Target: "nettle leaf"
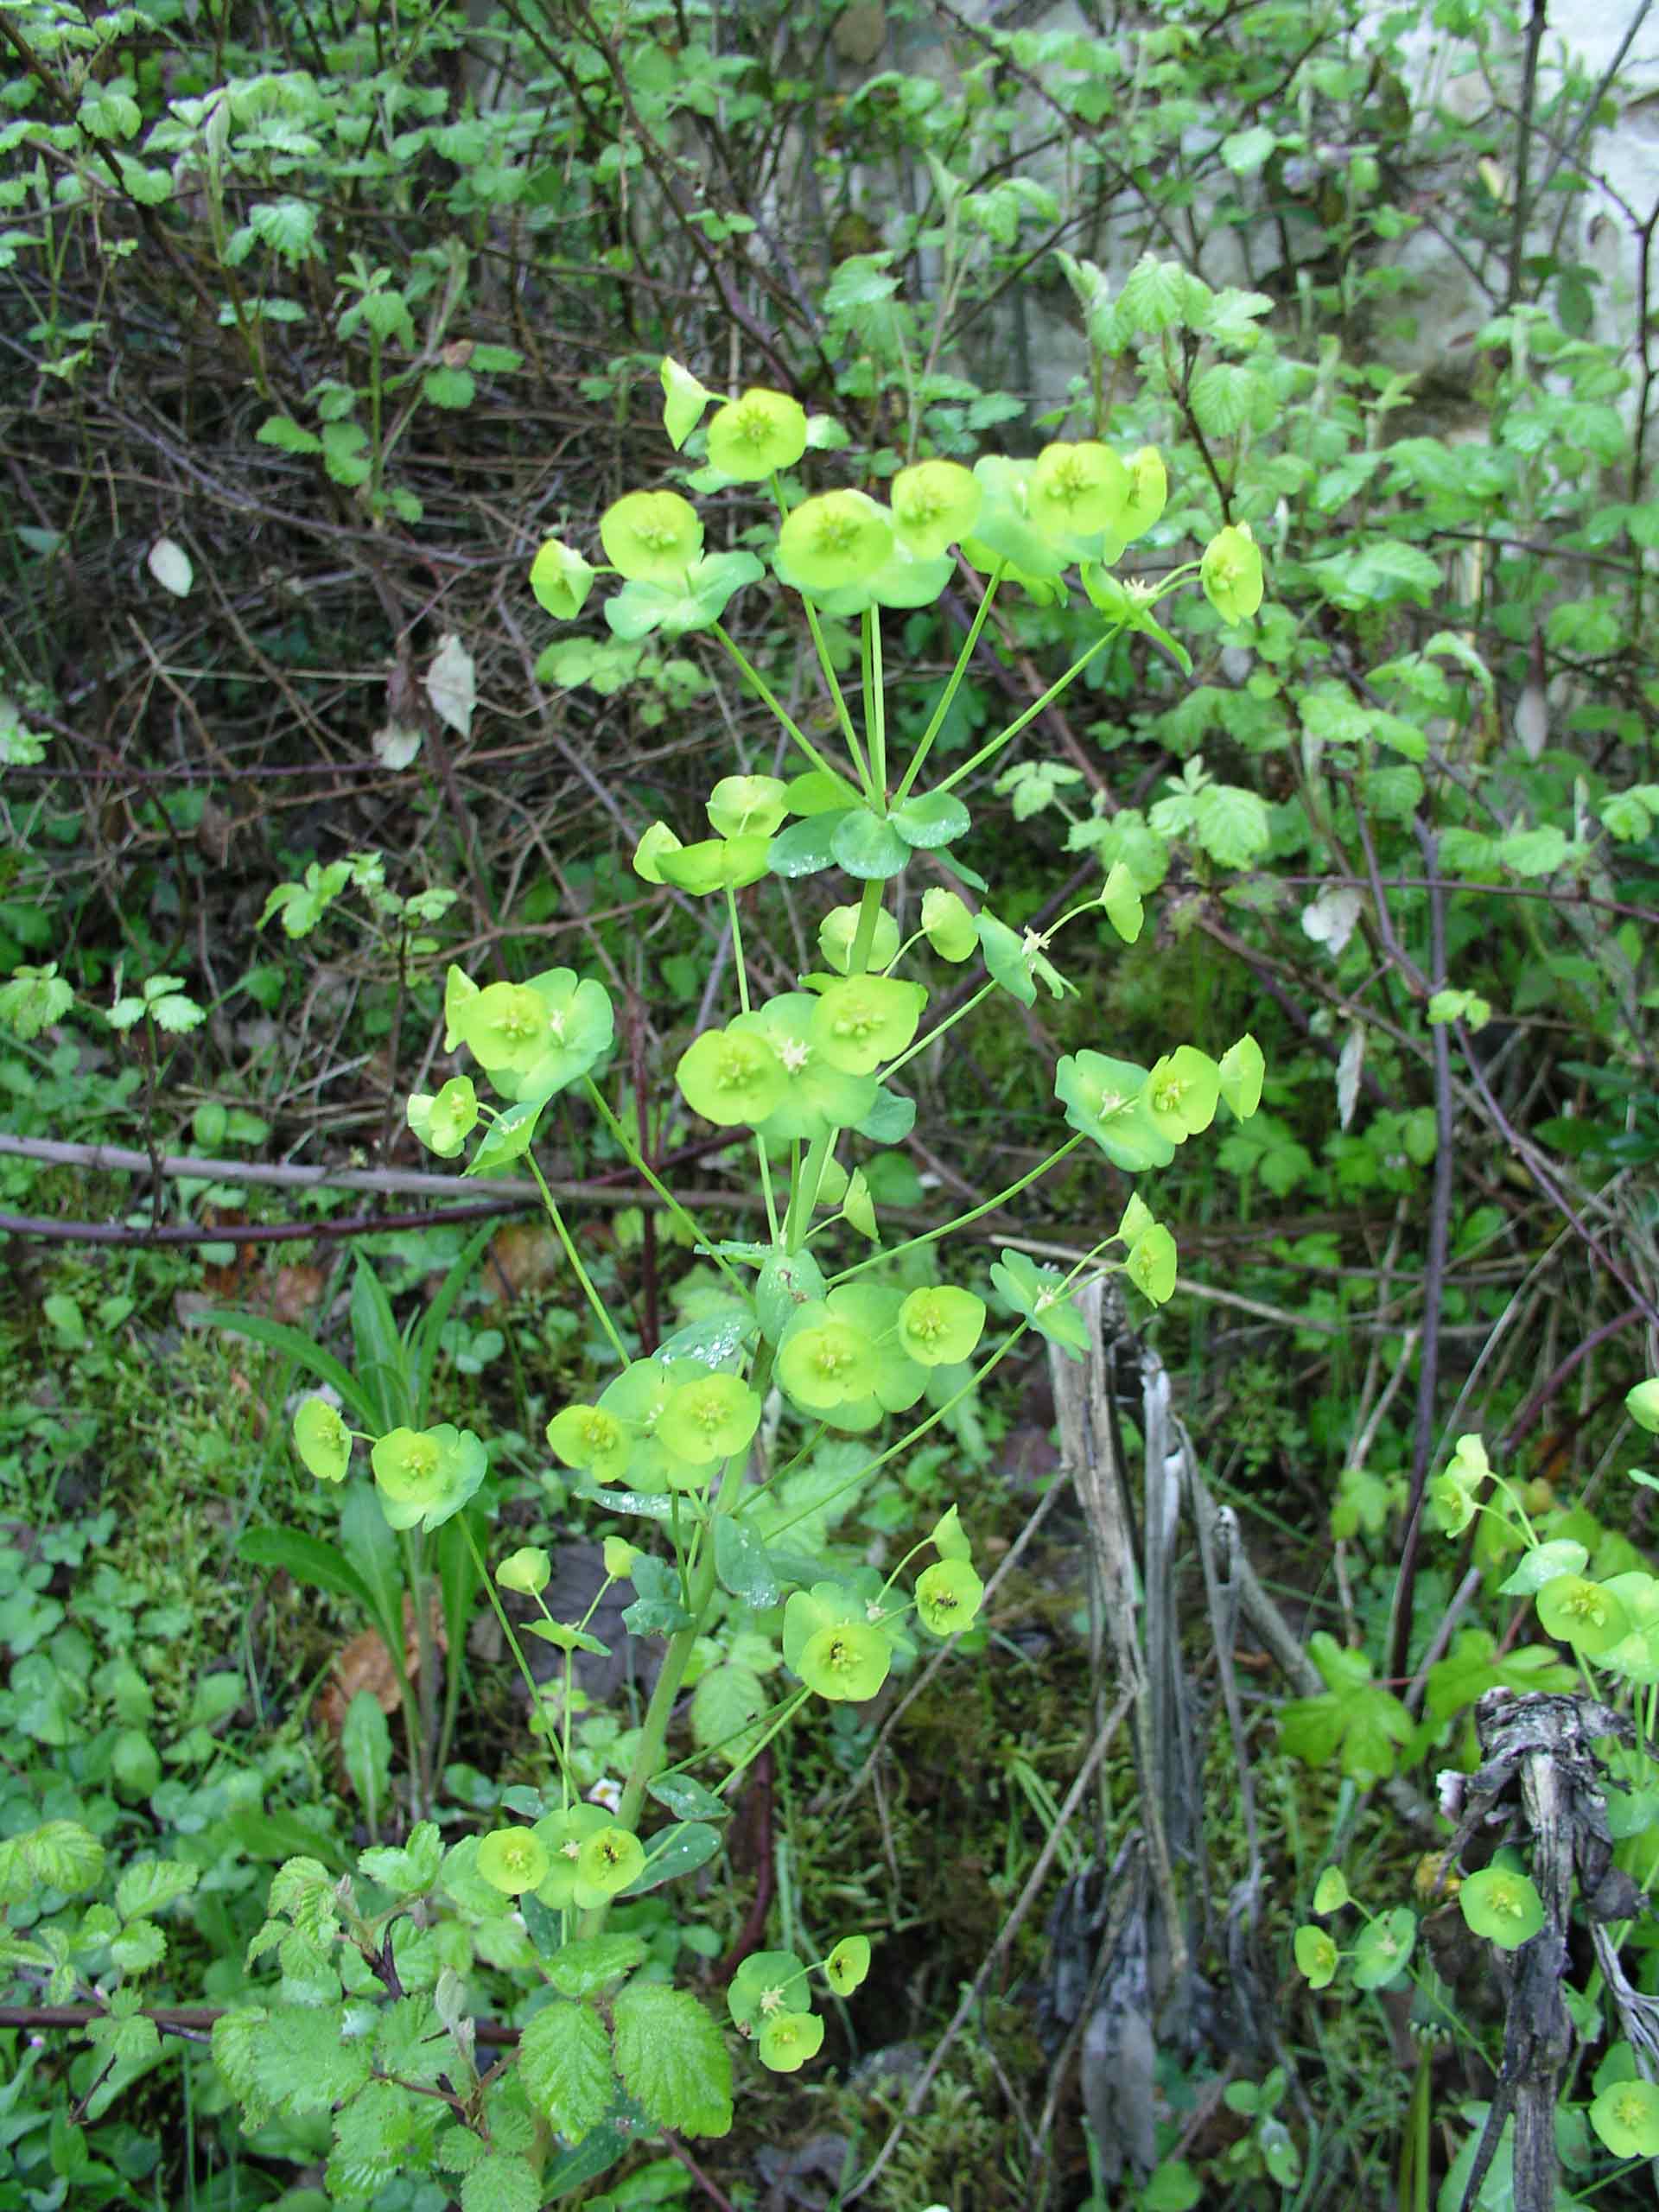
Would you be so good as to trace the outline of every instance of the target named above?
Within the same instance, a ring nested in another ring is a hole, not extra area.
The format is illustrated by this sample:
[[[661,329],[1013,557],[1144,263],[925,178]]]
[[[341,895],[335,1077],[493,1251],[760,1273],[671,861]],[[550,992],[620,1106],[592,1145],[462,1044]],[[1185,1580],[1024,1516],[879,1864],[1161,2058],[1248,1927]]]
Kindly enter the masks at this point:
[[[326,2111],[349,2100],[370,2080],[372,2048],[365,2037],[345,2040],[346,2012],[341,2006],[284,2005],[268,2012],[251,2047],[250,2071],[254,2088],[263,2101],[292,2117]]]
[[[1264,125],[1258,124],[1229,135],[1222,143],[1220,149],[1223,161],[1236,175],[1251,175],[1259,170],[1271,156],[1277,143],[1274,132]]]
[[[565,1944],[543,1961],[543,1969],[555,1989],[563,1997],[579,2001],[596,1993],[642,1964],[648,1954],[644,1938],[633,1934],[609,1934]]]
[[[1265,396],[1265,388],[1252,370],[1236,364],[1217,362],[1194,380],[1190,396],[1194,415],[1205,435],[1226,438],[1234,435],[1250,420],[1259,392]]]
[[[1428,608],[1444,588],[1440,564],[1421,548],[1393,539],[1379,538],[1363,543],[1349,553],[1309,563],[1309,572],[1326,598],[1337,606],[1352,612],[1408,598]]]
[[[116,1893],[116,1908],[124,1920],[153,1914],[189,1894],[199,1880],[199,1868],[184,1863],[168,1859],[152,1859],[129,1866],[118,1882]]]
[[[543,2200],[542,2182],[528,2159],[508,2152],[493,2152],[474,2164],[464,2176],[461,2195],[462,2212],[538,2212]]]
[[[620,1993],[614,2007],[616,2061],[624,2082],[658,2126],[674,2128],[690,2136],[723,2135],[730,2131],[733,2117],[731,2057],[716,2021],[690,1993],[656,1984],[632,1986]]]
[[[612,2101],[613,2082],[609,2038],[597,2013],[586,2005],[556,1999],[526,2023],[519,2041],[518,2072],[530,2101],[571,2145],[580,2144],[604,2119]]]

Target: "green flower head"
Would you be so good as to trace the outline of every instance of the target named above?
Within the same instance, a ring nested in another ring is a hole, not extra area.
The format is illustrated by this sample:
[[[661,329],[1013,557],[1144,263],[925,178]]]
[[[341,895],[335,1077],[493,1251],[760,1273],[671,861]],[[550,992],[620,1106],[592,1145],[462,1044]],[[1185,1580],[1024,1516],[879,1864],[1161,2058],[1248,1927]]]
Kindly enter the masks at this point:
[[[469,1078],[456,1076],[447,1082],[435,1096],[411,1095],[406,1103],[406,1122],[418,1141],[440,1158],[456,1157],[478,1120],[479,1109],[474,1087]]]
[[[834,1623],[817,1631],[803,1647],[798,1670],[804,1685],[829,1701],[862,1702],[875,1695],[885,1681],[893,1659],[891,1642],[880,1628],[864,1620]]]
[[[861,912],[859,904],[848,904],[831,910],[821,921],[817,934],[819,948],[827,966],[841,976],[848,975]],[[885,907],[880,910],[867,965],[869,970],[885,970],[899,950],[899,935],[896,919]]]
[[[323,1397],[315,1395],[305,1399],[294,1417],[293,1428],[294,1445],[305,1467],[315,1478],[338,1484],[345,1478],[351,1453],[352,1436],[338,1410]]]
[[[1145,1090],[1146,1106],[1161,1133],[1177,1145],[1211,1126],[1220,1095],[1220,1071],[1216,1063],[1196,1047],[1185,1045],[1155,1062],[1147,1077]]]
[[[762,1408],[758,1395],[736,1376],[713,1373],[671,1390],[659,1420],[657,1434],[665,1449],[693,1465],[703,1469],[747,1448],[759,1427]]]
[[[923,1287],[907,1295],[899,1311],[899,1339],[910,1357],[928,1367],[953,1363],[970,1357],[982,1332],[986,1316],[985,1302],[972,1294],[950,1286]]]
[[[944,555],[950,546],[971,532],[983,499],[982,487],[970,470],[955,462],[931,459],[900,471],[890,485],[889,501],[893,524],[900,543],[917,560],[931,560]]]
[[[1324,1929],[1307,1923],[1296,1930],[1294,1947],[1296,1965],[1312,1988],[1318,1990],[1329,1986],[1337,1973],[1340,1955],[1333,1940]]]
[[[760,1035],[733,1027],[705,1031],[679,1059],[675,1080],[690,1109],[718,1127],[753,1126],[763,1122],[782,1104],[788,1088],[789,1074],[771,1046]]]
[[[601,1805],[581,1803],[537,1821],[531,1833],[547,1854],[547,1871],[536,1890],[538,1903],[558,1910],[575,1905],[580,1860],[583,1846],[611,1825],[611,1815]]]
[[[760,2062],[770,2070],[783,2073],[796,2072],[818,2053],[824,2038],[824,2023],[820,2016],[809,2012],[779,2014],[769,2019],[761,2030],[756,2048]]]
[[[878,504],[861,493],[845,489],[810,498],[792,511],[783,524],[779,538],[779,569],[785,582],[804,594],[823,594],[859,583],[882,569],[891,556],[894,539],[891,521]]]
[[[915,1592],[918,1617],[931,1634],[942,1637],[961,1634],[971,1625],[979,1611],[983,1597],[983,1584],[967,1560],[944,1559],[925,1570],[918,1578]]]
[[[1236,1117],[1241,1121],[1252,1116],[1259,1106],[1265,1074],[1265,1058],[1253,1035],[1247,1033],[1227,1051],[1218,1066],[1220,1095]]]
[[[400,1427],[380,1439],[372,1448],[371,1460],[383,1513],[390,1527],[399,1530],[420,1525],[429,1533],[451,1517],[477,1492],[487,1469],[486,1446],[475,1434],[445,1424],[419,1431]]]
[[[671,586],[679,583],[703,550],[702,523],[691,504],[676,493],[658,491],[630,493],[613,504],[601,518],[601,538],[607,560],[627,581]]]
[[[957,893],[937,887],[924,893],[921,912],[922,927],[933,950],[944,959],[959,963],[971,957],[978,944],[978,931],[973,916]]]
[[[547,1848],[531,1827],[517,1827],[494,1831],[480,1840],[476,1862],[478,1873],[494,1888],[510,1896],[537,1889],[550,1872],[550,1861]]]
[[[803,1306],[786,1327],[778,1356],[776,1372],[781,1388],[799,1409],[823,1415],[868,1395],[874,1344],[865,1332],[850,1321],[836,1318],[824,1300]]]
[[[1167,1165],[1174,1156],[1174,1145],[1154,1117],[1146,1097],[1147,1071],[1137,1065],[1086,1050],[1057,1063],[1055,1093],[1065,1106],[1067,1123],[1090,1139],[1115,1165],[1131,1173]]]
[[[1156,448],[1146,446],[1132,456],[1128,464],[1129,488],[1128,499],[1116,526],[1126,540],[1132,540],[1153,527],[1160,517],[1166,503],[1167,487],[1166,467]]]
[[[576,1855],[572,1900],[579,1910],[588,1910],[601,1904],[632,1883],[645,1869],[645,1851],[637,1835],[608,1821],[588,1835],[581,1843]]]
[[[1084,537],[1108,531],[1117,536],[1129,498],[1129,474],[1119,456],[1099,442],[1050,444],[1039,456],[1029,479],[1029,512],[1033,524],[1053,537]]]
[[[795,1953],[785,1951],[752,1953],[737,1970],[728,1987],[728,2009],[734,2025],[745,2037],[752,2037],[768,2020],[787,2015],[806,2004],[808,1993],[807,1970]]]
[[[768,839],[779,828],[787,813],[786,786],[782,779],[768,775],[734,775],[721,779],[713,788],[707,804],[708,817],[717,836],[725,840],[749,835]]]
[[[1263,596],[1262,559],[1247,524],[1226,526],[1210,542],[1200,561],[1200,580],[1205,594],[1224,620],[1230,625],[1248,620],[1257,612]]]
[[[807,423],[804,411],[798,401],[776,391],[756,388],[721,407],[708,426],[708,457],[710,464],[730,480],[760,482],[798,463],[807,447]]]
[[[651,856],[658,880],[694,895],[704,895],[725,888],[741,888],[761,879],[768,871],[771,840],[765,835],[744,834],[700,841],[689,845],[660,843]],[[644,873],[636,852],[636,871]]]
[[[1604,1585],[1574,1573],[1556,1576],[1538,1591],[1535,1600],[1537,1616],[1547,1634],[1570,1644],[1579,1656],[1595,1659],[1611,1650],[1631,1633],[1631,1621],[1618,1597]]]
[[[1173,1294],[1178,1273],[1178,1252],[1174,1236],[1166,1226],[1154,1224],[1140,1236],[1128,1250],[1124,1271],[1152,1305],[1163,1305]]]
[[[550,1446],[565,1465],[588,1472],[597,1484],[614,1484],[627,1471],[633,1440],[628,1427],[612,1412],[601,1407],[574,1406],[566,1408],[548,1422],[545,1433]]]
[[[845,1936],[837,1943],[824,1963],[823,1972],[836,1994],[844,1998],[853,1993],[867,1978],[871,1961],[871,1946],[868,1939],[861,1935]]]
[[[1007,1248],[990,1271],[993,1284],[1009,1306],[1048,1340],[1058,1345],[1070,1357],[1081,1358],[1090,1344],[1086,1322],[1065,1287],[1065,1278],[1055,1269],[1039,1267],[1024,1254]]]
[[[530,581],[533,594],[544,610],[559,620],[570,620],[579,613],[589,591],[596,572],[582,556],[556,539],[549,539],[539,550],[531,568]]]
[[[1590,2122],[1605,2147],[1617,2158],[1648,2159],[1659,2155],[1659,2085],[1635,2076],[1611,2084],[1598,2095],[1589,2109]]]
[[[1627,1394],[1624,1402],[1626,1410],[1639,1427],[1650,1433],[1659,1433],[1659,1377],[1649,1377],[1633,1388]]]
[[[664,880],[660,868],[661,859],[683,849],[683,842],[668,823],[659,820],[652,823],[641,836],[636,847],[632,863],[634,872],[648,883],[660,887]]]
[[[526,1595],[537,1595],[546,1587],[550,1579],[551,1568],[550,1556],[544,1549],[525,1546],[499,1562],[495,1571],[495,1580],[499,1586]]]
[[[1524,1872],[1496,1864],[1466,1878],[1458,1892],[1458,1902],[1470,1930],[1506,1950],[1514,1950],[1541,1930],[1546,1918],[1542,1900],[1534,1883]]]
[[[915,1036],[928,995],[924,986],[888,977],[865,975],[842,978],[828,985],[820,995],[811,1020],[811,1040],[832,1065],[853,1074],[868,1074],[904,1051]]]
[[[580,1077],[609,1049],[614,1032],[609,996],[596,981],[579,980],[572,969],[548,970],[524,984],[493,983],[455,1007],[454,1028],[503,1096],[520,1102],[546,1098]]]

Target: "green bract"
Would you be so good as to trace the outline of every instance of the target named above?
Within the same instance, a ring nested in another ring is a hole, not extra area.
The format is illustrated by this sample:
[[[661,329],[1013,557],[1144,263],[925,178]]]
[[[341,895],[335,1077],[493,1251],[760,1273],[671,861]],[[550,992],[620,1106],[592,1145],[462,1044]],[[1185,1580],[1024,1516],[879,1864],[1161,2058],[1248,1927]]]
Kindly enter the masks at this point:
[[[1101,896],[1101,904],[1118,936],[1126,943],[1136,943],[1144,922],[1144,906],[1128,865],[1121,860],[1114,862],[1109,872]]]
[[[446,972],[444,1013],[446,1024],[443,1047],[446,1053],[454,1052],[461,1040],[461,1020],[467,1007],[480,995],[480,988],[458,967],[451,965]]]
[[[1221,1096],[1237,1118],[1243,1121],[1254,1115],[1259,1105],[1265,1071],[1265,1059],[1254,1037],[1248,1033],[1224,1053],[1218,1070]]]
[[[708,430],[708,457],[712,466],[734,480],[761,481],[797,464],[806,449],[807,423],[804,410],[796,400],[775,391],[756,388],[722,406],[711,419]]]
[[[863,1331],[831,1315],[826,1301],[816,1301],[800,1310],[787,1325],[779,1348],[776,1370],[778,1382],[794,1403],[806,1412],[825,1414],[866,1395],[868,1367],[874,1349]]]
[[[419,1431],[400,1427],[382,1438],[372,1446],[372,1465],[385,1518],[395,1530],[419,1525],[429,1532],[446,1522],[474,1496],[482,1482],[488,1465],[484,1444],[474,1433],[446,1424]]]
[[[941,887],[932,887],[924,893],[921,913],[923,930],[934,951],[947,961],[960,963],[970,958],[978,944],[978,933],[973,915],[957,893]]]
[[[530,578],[532,593],[543,609],[559,620],[570,620],[579,613],[588,595],[596,572],[582,556],[556,539],[550,539],[541,546],[532,563]]]
[[[1649,2158],[1659,2155],[1659,2085],[1635,2076],[1605,2088],[1588,2109],[1591,2124],[1605,2147],[1617,2158]]]
[[[1155,1062],[1147,1079],[1145,1096],[1148,1112],[1163,1135],[1177,1144],[1210,1127],[1220,1095],[1220,1071],[1216,1063],[1193,1046],[1184,1046]]]
[[[545,1100],[588,1072],[610,1047],[614,1030],[609,995],[597,982],[579,979],[571,969],[548,970],[523,984],[493,983],[455,1006],[452,1026],[502,1096],[524,1103]]]
[[[1293,1948],[1297,1966],[1313,1990],[1327,1986],[1334,1978],[1341,1956],[1332,1938],[1323,1929],[1308,1923],[1297,1929]]]
[[[1066,1107],[1066,1122],[1092,1140],[1113,1163],[1130,1173],[1169,1164],[1174,1155],[1174,1145],[1154,1121],[1145,1097],[1148,1071],[1136,1065],[1087,1051],[1059,1059],[1055,1077],[1055,1093]]]
[[[578,1864],[583,1845],[611,1825],[611,1816],[601,1805],[581,1803],[536,1822],[532,1834],[548,1854],[548,1871],[535,1892],[540,1904],[557,1910],[577,1904]]]
[[[903,1052],[914,1038],[928,996],[925,986],[889,977],[858,975],[830,982],[820,995],[811,1021],[811,1039],[831,1065],[853,1074],[866,1075]]]
[[[1262,559],[1247,524],[1226,526],[1208,544],[1200,562],[1200,581],[1206,596],[1224,620],[1230,624],[1249,620],[1260,607],[1263,594]]]
[[[659,820],[652,823],[640,838],[636,847],[632,863],[634,872],[647,882],[660,886],[664,880],[659,864],[662,858],[683,850],[683,842],[669,824]]]
[[[735,1376],[710,1373],[701,1379],[678,1386],[668,1396],[658,1426],[658,1439],[669,1452],[702,1470],[747,1447],[759,1426],[762,1408],[759,1396]]]
[[[813,1693],[832,1701],[862,1701],[875,1694],[885,1679],[891,1662],[891,1640],[869,1619],[864,1604],[839,1584],[823,1582],[791,1595],[785,1608],[784,1647],[785,1663]]]
[[[307,1398],[297,1409],[292,1424],[295,1446],[306,1469],[317,1478],[338,1484],[346,1473],[352,1446],[352,1435],[338,1410],[324,1398],[315,1395]]]
[[[1315,1887],[1313,1907],[1315,1913],[1324,1916],[1339,1910],[1351,1900],[1351,1893],[1344,1875],[1338,1866],[1328,1866],[1322,1871]]]
[[[832,1064],[815,1041],[812,1025],[817,1002],[810,994],[787,993],[734,1020],[731,1030],[763,1038],[785,1072],[786,1087],[778,1103],[759,1126],[767,1141],[813,1141],[836,1129],[858,1127],[874,1106],[879,1087],[872,1077],[854,1075]],[[819,1193],[821,1201],[837,1197],[829,1160]]]
[[[899,1311],[899,1338],[907,1354],[919,1363],[930,1367],[965,1360],[971,1356],[982,1332],[987,1312],[983,1301],[972,1294],[950,1286],[921,1288],[907,1295]]]
[[[478,1120],[479,1108],[474,1088],[469,1078],[460,1077],[448,1079],[435,1096],[411,1095],[405,1104],[408,1127],[422,1144],[437,1156],[447,1158],[457,1155]]]
[[[1610,1651],[1630,1633],[1631,1623],[1621,1602],[1605,1586],[1578,1574],[1558,1575],[1538,1590],[1535,1605],[1539,1620],[1548,1634],[1569,1643],[1581,1656],[1595,1659]]]
[[[551,1571],[550,1556],[545,1550],[526,1546],[516,1551],[499,1562],[495,1570],[495,1580],[500,1586],[527,1595],[537,1595],[547,1586]]]
[[[1166,472],[1158,450],[1147,446],[1138,450],[1128,462],[1128,493],[1116,525],[1126,541],[1132,540],[1154,526],[1162,514],[1167,498]]]
[[[915,1592],[918,1615],[925,1629],[941,1637],[962,1633],[972,1624],[983,1599],[983,1584],[969,1563],[963,1559],[944,1559],[925,1570],[918,1579]]]
[[[1050,535],[1074,538],[1091,537],[1104,531],[1121,535],[1121,522],[1129,498],[1129,474],[1120,457],[1102,443],[1053,443],[1043,449],[1033,468],[1029,482],[1029,512],[1033,522]]]
[[[820,921],[817,944],[827,965],[842,976],[849,973],[861,910],[855,903],[834,908]],[[898,951],[899,944],[899,924],[885,907],[880,910],[866,968],[876,970],[887,969]]]
[[[813,2013],[779,2014],[767,2020],[760,2032],[757,2048],[761,2063],[772,2071],[794,2072],[816,2056],[823,2043],[825,2031],[823,2018]]]
[[[1659,1433],[1659,1377],[1649,1377],[1630,1389],[1624,1401],[1627,1412],[1640,1427],[1651,1433]]]
[[[1125,1273],[1153,1305],[1162,1305],[1173,1294],[1178,1273],[1178,1253],[1175,1238],[1166,1227],[1156,1224],[1139,1236],[1130,1249],[1125,1264]]]
[[[792,1950],[753,1953],[740,1967],[728,1986],[728,2005],[733,2022],[746,2037],[756,2034],[767,2020],[788,2015],[806,2006],[809,1993],[807,1969]]]
[[[680,1090],[692,1109],[719,1127],[760,1124],[783,1103],[790,1083],[787,1071],[771,1046],[759,1034],[734,1027],[707,1031],[681,1056],[675,1075]]]
[[[476,1859],[477,1872],[493,1887],[511,1896],[537,1889],[547,1877],[550,1866],[550,1852],[532,1827],[518,1827],[495,1831],[481,1839]]]
[[[782,823],[787,811],[786,786],[780,779],[764,775],[734,775],[719,779],[711,791],[705,808],[711,826],[721,838],[731,839],[747,836],[769,838]]]
[[[628,1467],[633,1440],[626,1424],[603,1407],[572,1406],[563,1410],[546,1424],[546,1441],[565,1465],[588,1472],[597,1484],[619,1483]]]
[[[785,582],[804,593],[815,595],[859,583],[880,569],[891,556],[894,539],[891,522],[881,508],[864,493],[849,490],[827,493],[805,500],[788,515],[779,534],[779,567]]]
[[[1414,1946],[1417,1926],[1415,1916],[1409,1908],[1402,1906],[1376,1915],[1357,1936],[1349,1958],[1355,1986],[1365,1990],[1382,1988],[1395,1982],[1406,1968]]]
[[[1545,1918],[1543,1904],[1536,1887],[1526,1874],[1496,1864],[1466,1878],[1458,1892],[1458,1901],[1465,1922],[1472,1932],[1506,1950],[1515,1949],[1541,1930]]]
[[[575,1859],[572,1901],[579,1910],[590,1910],[603,1904],[636,1879],[645,1867],[645,1850],[637,1836],[608,1821],[581,1841]]]
[[[1066,1290],[1065,1278],[1053,1269],[1039,1268],[1021,1252],[1005,1249],[990,1271],[993,1284],[1011,1306],[1050,1341],[1057,1344],[1073,1358],[1084,1357],[1089,1344],[1088,1325]]]
[[[679,583],[702,552],[703,535],[701,519],[690,502],[671,491],[630,493],[613,504],[601,518],[601,538],[608,561],[627,581],[671,587]]]
[[[868,1939],[861,1934],[841,1938],[824,1963],[823,1973],[836,1993],[844,1998],[853,1993],[866,1980],[871,1961],[871,1946]]]
[[[758,880],[767,873],[771,842],[766,836],[747,834],[702,841],[687,846],[659,842],[649,856],[659,880],[700,896],[725,888],[741,888]],[[635,859],[636,871],[643,874],[638,851]]]
[[[680,364],[665,356],[660,365],[659,374],[664,394],[664,421],[665,432],[676,451],[681,448],[715,395]]]
[[[959,464],[942,460],[930,460],[900,471],[889,486],[889,504],[894,529],[902,545],[915,558],[927,562],[944,554],[949,547],[970,532],[982,505],[983,491],[972,473]]]

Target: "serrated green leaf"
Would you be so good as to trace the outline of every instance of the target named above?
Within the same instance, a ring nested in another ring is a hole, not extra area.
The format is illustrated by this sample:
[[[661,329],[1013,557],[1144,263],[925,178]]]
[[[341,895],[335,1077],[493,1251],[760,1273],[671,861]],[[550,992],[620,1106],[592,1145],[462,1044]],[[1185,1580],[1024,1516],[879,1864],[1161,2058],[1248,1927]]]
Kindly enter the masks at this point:
[[[579,2001],[601,1990],[642,1963],[648,1953],[643,1938],[632,1934],[610,1934],[563,1945],[543,1960],[543,1969],[555,1989],[563,1997]]]
[[[195,1889],[200,1871],[194,1866],[167,1859],[150,1859],[129,1866],[121,1876],[116,1891],[116,1908],[124,1920],[154,1914]]]
[[[588,2005],[556,1999],[527,2022],[520,2038],[518,2071],[531,2105],[572,2145],[579,2145],[604,2119],[611,2102],[613,2083],[610,2044],[598,2016]]]
[[[658,2126],[674,2128],[690,2136],[721,2135],[730,2131],[733,2118],[731,2058],[721,2031],[713,2017],[691,1993],[658,1984],[632,1986],[620,1993],[614,2006],[616,2063],[625,2085]]]

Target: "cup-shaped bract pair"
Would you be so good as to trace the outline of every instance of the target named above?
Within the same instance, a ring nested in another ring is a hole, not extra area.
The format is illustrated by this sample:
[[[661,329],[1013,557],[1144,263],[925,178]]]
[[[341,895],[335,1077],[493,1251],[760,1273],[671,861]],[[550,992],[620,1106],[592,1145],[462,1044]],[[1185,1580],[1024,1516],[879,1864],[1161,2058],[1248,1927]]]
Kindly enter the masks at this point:
[[[406,1120],[410,1131],[425,1148],[441,1158],[455,1158],[479,1119],[479,1106],[474,1084],[467,1077],[454,1077],[447,1081],[435,1096],[412,1094],[406,1102]]]
[[[1065,1107],[1067,1123],[1090,1139],[1113,1164],[1130,1173],[1167,1165],[1174,1158],[1174,1143],[1153,1116],[1146,1096],[1148,1071],[1137,1065],[1089,1051],[1062,1058],[1056,1067],[1055,1092]]]
[[[538,1902],[553,1910],[573,1908],[585,1911],[605,1903],[638,1878],[645,1867],[645,1851],[638,1837],[618,1825],[603,1806],[580,1802],[537,1822],[528,1833],[546,1858],[546,1870],[534,1889]]]
[[[336,1484],[342,1481],[347,1471],[352,1446],[352,1434],[338,1409],[327,1398],[314,1395],[302,1401],[293,1420],[293,1436],[296,1452],[308,1471],[316,1478]]]
[[[1209,543],[1200,560],[1200,582],[1207,599],[1224,621],[1231,625],[1250,620],[1262,604],[1264,588],[1262,556],[1248,524],[1224,526]]]
[[[825,1581],[791,1594],[785,1607],[784,1644],[785,1664],[809,1689],[830,1701],[863,1702],[878,1693],[890,1669],[893,1646],[884,1630],[869,1618],[866,1604],[837,1584]]]
[[[400,1530],[419,1526],[429,1533],[460,1511],[480,1487],[488,1465],[484,1442],[474,1433],[444,1424],[422,1430],[399,1427],[378,1440],[370,1457],[383,1514],[391,1528]]]
[[[469,990],[454,985],[445,993],[448,1035],[467,1046],[501,1096],[514,1101],[543,1101],[586,1074],[611,1047],[614,1022],[609,997],[599,982],[578,978],[571,969],[547,970],[522,984],[503,982]]]
[[[798,1308],[781,1332],[775,1372],[780,1388],[799,1410],[838,1428],[860,1430],[874,1426],[884,1414],[906,1411],[918,1402],[926,1388],[928,1367],[911,1356],[899,1323],[906,1298],[899,1290],[846,1284]],[[965,1336],[958,1317],[953,1322],[958,1341]]]

